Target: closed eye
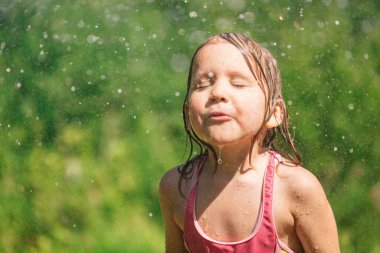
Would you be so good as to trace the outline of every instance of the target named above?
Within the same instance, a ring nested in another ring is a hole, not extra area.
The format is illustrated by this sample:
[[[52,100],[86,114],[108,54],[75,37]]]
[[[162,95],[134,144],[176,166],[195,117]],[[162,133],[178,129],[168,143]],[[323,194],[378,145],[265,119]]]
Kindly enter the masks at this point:
[[[203,79],[196,81],[194,84],[195,88],[205,88],[211,85],[211,81],[208,79]]]
[[[241,79],[232,79],[231,82],[232,85],[237,88],[242,88],[247,87],[249,83],[248,82],[248,81]]]

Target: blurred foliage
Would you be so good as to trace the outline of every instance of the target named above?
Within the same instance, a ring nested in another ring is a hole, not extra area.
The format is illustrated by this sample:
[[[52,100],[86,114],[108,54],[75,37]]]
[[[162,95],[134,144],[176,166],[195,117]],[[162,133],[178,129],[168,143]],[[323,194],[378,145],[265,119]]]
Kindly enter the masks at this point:
[[[60,1],[56,0],[16,1],[0,0],[0,221],[0,252],[164,252],[163,228],[157,196],[157,186],[162,173],[185,160],[185,137],[182,125],[181,107],[185,90],[189,61],[197,45],[211,35],[226,31],[236,31],[253,37],[270,50],[279,61],[283,77],[283,91],[292,121],[292,130],[307,167],[320,178],[334,209],[339,229],[342,252],[380,252],[380,168],[379,102],[380,92],[380,29],[380,2],[371,0],[271,1],[226,0],[214,1],[96,0]]]

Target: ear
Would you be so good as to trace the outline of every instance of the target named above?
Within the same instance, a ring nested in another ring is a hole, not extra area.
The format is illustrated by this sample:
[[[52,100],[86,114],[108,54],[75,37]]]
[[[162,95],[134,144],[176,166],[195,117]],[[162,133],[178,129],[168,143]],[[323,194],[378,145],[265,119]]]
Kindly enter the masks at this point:
[[[284,111],[285,113],[284,107],[284,103],[282,99],[278,99],[275,103],[272,114],[270,118],[266,123],[266,128],[269,129],[274,128],[278,126],[283,122],[284,116]]]

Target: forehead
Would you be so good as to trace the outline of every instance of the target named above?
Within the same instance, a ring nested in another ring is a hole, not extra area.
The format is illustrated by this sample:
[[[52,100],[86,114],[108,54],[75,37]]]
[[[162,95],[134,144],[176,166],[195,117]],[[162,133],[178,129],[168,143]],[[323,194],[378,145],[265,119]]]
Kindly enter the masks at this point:
[[[219,39],[213,39],[197,52],[194,63],[194,67],[193,72],[206,71],[228,70],[233,71],[239,71],[243,72],[247,74],[251,73],[246,61],[239,49],[238,49],[233,45],[226,41],[222,39],[218,38]]]

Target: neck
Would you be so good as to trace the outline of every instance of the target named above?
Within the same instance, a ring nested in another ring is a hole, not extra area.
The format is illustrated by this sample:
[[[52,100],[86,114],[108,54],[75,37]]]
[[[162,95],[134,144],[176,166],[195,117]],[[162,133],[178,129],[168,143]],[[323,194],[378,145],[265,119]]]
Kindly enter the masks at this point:
[[[250,143],[242,145],[241,143],[233,145],[233,144],[229,145],[217,146],[213,147],[215,152],[216,158],[211,150],[210,151],[208,157],[208,162],[211,168],[217,168],[217,171],[223,172],[234,173],[238,172],[243,173],[254,168],[255,166],[255,162],[261,157],[265,156],[267,152],[267,149],[262,148],[256,141],[253,145]]]

